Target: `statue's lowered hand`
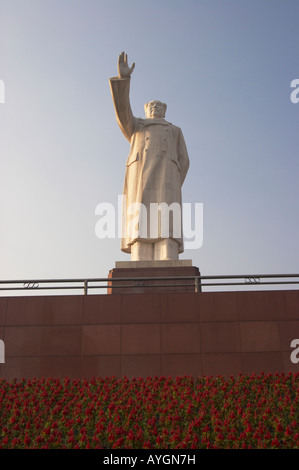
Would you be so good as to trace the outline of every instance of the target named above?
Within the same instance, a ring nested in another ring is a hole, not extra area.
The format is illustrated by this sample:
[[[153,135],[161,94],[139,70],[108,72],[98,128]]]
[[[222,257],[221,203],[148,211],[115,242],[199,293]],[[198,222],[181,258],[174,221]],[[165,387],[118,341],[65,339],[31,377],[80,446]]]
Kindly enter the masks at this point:
[[[134,62],[130,68],[127,61],[127,53],[126,55],[123,51],[119,56],[118,61],[118,70],[119,78],[129,78],[133,71],[135,67],[135,63]]]

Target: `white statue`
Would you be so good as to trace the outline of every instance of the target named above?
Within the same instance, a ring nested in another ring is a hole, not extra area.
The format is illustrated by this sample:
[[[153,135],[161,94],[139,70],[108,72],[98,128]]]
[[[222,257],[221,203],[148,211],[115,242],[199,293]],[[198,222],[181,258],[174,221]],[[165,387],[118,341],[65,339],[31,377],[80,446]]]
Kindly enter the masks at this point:
[[[185,142],[181,129],[165,120],[166,104],[156,100],[151,101],[145,105],[146,119],[137,118],[133,116],[129,100],[130,80],[135,64],[129,67],[127,60],[127,55],[122,52],[118,60],[118,76],[110,79],[110,86],[114,104],[117,121],[121,130],[131,146],[127,161],[123,193],[125,204],[123,216],[126,226],[125,234],[121,242],[121,250],[127,253],[131,253],[131,260],[155,260],[178,259],[178,255],[183,252],[183,241],[181,211],[182,204],[181,189],[189,167],[189,160]],[[155,217],[151,216],[151,209],[164,206],[173,209],[180,209],[178,222],[173,211],[160,212],[160,218],[158,222]],[[168,232],[165,237],[165,231],[162,227],[163,217],[168,219],[165,227],[169,228]],[[128,229],[131,220],[138,228],[137,232]],[[146,211],[140,211],[137,217],[133,210],[141,206]]]

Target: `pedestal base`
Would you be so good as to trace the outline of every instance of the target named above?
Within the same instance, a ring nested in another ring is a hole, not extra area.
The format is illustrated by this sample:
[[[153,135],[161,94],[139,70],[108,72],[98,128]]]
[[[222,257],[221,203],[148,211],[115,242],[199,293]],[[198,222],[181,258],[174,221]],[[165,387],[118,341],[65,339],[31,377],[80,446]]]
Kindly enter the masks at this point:
[[[196,276],[200,276],[199,268],[192,266],[192,260],[170,260],[168,261],[142,261],[116,262],[115,268],[109,271],[108,277],[112,280],[108,282],[108,294],[130,294],[134,293],[138,294],[164,292],[193,292],[200,291],[201,289],[199,280],[196,280]]]

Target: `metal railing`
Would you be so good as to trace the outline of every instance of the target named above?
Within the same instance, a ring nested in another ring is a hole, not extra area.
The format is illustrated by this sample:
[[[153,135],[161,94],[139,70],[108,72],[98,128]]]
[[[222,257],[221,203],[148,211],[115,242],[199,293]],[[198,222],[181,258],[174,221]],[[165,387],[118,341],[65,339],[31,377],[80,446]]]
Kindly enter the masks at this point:
[[[191,287],[194,292],[200,292],[207,288],[231,288],[243,286],[248,288],[263,286],[293,286],[299,283],[299,274],[258,274],[256,275],[224,275],[202,276],[176,276],[154,277],[137,277],[115,278],[48,279],[39,280],[35,279],[31,280],[0,280],[0,295],[14,291],[24,292],[59,291],[63,290],[68,291],[78,291],[86,295],[91,291],[97,289],[129,289],[141,287],[144,288],[156,287],[154,288],[185,287]],[[178,281],[185,281],[179,285]],[[149,282],[154,280],[154,283]]]

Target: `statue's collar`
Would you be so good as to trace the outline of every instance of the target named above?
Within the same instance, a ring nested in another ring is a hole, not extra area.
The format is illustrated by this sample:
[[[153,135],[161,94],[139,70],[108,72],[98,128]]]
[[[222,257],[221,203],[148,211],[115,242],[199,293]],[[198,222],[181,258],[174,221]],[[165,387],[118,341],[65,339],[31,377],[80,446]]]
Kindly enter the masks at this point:
[[[144,126],[157,125],[157,124],[162,125],[166,125],[167,127],[170,123],[166,121],[162,118],[146,118],[148,119],[144,119]]]

